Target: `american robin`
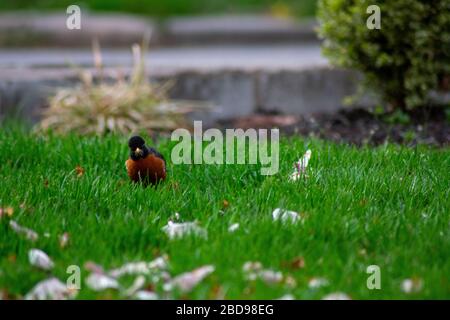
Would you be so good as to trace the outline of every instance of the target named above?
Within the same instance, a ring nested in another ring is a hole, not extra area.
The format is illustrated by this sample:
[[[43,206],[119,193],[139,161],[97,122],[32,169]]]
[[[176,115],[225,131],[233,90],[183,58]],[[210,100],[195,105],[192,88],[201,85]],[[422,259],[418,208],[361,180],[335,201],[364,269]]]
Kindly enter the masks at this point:
[[[134,136],[129,139],[128,145],[130,149],[130,158],[125,162],[128,175],[133,182],[141,182],[145,185],[152,184],[153,186],[166,178],[166,163],[164,158],[156,149],[147,147],[143,138],[139,136]]]

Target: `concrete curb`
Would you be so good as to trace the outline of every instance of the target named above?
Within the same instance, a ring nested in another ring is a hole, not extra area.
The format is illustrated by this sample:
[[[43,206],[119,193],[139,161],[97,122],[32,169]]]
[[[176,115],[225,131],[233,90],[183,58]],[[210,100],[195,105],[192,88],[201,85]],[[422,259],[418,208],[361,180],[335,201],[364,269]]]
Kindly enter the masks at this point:
[[[220,70],[201,72],[192,70],[178,71],[171,74],[152,74],[151,79],[158,81],[174,80],[174,84],[170,92],[170,96],[175,99],[208,101],[217,107],[214,112],[198,114],[194,114],[193,118],[209,122],[228,119],[240,116],[247,116],[259,111],[298,115],[314,112],[334,112],[343,107],[342,100],[347,96],[355,93],[361,78],[359,74],[352,71],[336,69],[329,67],[307,69],[295,70],[257,70],[253,71],[235,70]],[[56,87],[73,85],[78,82],[75,72],[69,69],[13,69],[7,70],[8,78],[0,78],[0,114],[18,113],[21,118],[34,122],[39,119],[39,111],[45,104],[46,99]],[[105,74],[114,75],[114,70],[105,70]],[[374,105],[373,101],[366,101],[366,106]]]

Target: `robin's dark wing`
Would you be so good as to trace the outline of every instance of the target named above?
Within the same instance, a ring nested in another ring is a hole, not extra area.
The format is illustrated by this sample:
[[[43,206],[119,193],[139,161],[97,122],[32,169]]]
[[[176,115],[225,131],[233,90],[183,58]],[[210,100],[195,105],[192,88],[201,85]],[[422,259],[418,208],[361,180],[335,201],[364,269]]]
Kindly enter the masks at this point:
[[[164,163],[166,166],[166,162],[164,156],[155,149],[150,147],[149,149],[149,153],[154,155],[159,158],[161,158],[164,162]]]

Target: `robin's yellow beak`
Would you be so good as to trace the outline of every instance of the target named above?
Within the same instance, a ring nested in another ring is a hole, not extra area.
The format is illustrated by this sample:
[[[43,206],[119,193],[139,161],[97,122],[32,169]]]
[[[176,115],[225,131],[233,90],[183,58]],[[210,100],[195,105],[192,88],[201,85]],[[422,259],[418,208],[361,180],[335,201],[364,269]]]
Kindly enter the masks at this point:
[[[136,148],[135,153],[137,155],[142,156],[143,154],[143,150],[139,148]]]

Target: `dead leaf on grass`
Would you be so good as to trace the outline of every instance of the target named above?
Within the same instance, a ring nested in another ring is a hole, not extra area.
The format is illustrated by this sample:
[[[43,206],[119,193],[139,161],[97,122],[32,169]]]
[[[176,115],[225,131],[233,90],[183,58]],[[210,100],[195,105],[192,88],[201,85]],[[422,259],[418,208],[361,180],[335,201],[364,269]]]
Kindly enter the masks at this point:
[[[8,218],[12,217],[12,216],[14,213],[14,209],[13,207],[9,207],[1,208],[0,206],[0,219],[4,217],[8,217]]]
[[[78,164],[75,168],[75,172],[78,178],[82,177],[84,175],[85,171],[85,169],[79,165]]]

